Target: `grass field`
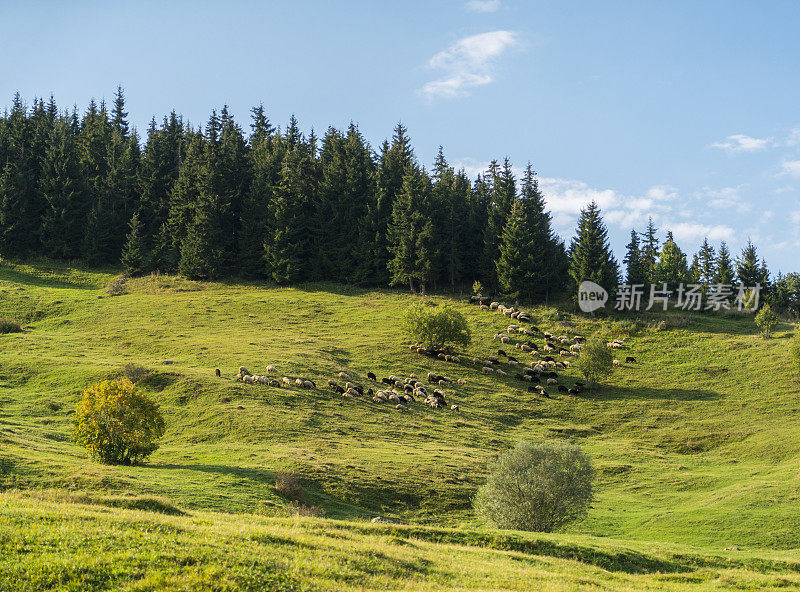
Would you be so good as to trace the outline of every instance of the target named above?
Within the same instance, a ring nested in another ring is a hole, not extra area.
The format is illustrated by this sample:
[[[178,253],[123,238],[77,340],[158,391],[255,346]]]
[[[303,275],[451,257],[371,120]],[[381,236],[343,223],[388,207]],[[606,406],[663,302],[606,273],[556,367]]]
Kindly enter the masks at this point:
[[[800,586],[800,406],[797,377],[791,374],[787,340],[794,328],[784,323],[770,341],[760,338],[750,316],[644,314],[637,325],[626,319],[591,320],[551,308],[533,307],[534,323],[546,330],[628,338],[618,357],[633,355],[639,361],[617,369],[605,386],[578,396],[533,397],[515,379],[485,376],[472,364],[457,365],[418,356],[407,348],[398,321],[415,298],[404,293],[315,284],[284,288],[242,283],[198,283],[172,276],[150,276],[119,283],[116,270],[94,271],[46,263],[4,264],[0,265],[0,316],[19,320],[25,331],[0,336],[0,590],[9,589],[488,589],[610,589],[762,589]],[[470,503],[485,474],[487,461],[521,439],[567,440],[582,444],[595,462],[597,497],[586,519],[553,536],[497,532],[476,521]],[[131,362],[151,371],[139,385],[162,405],[168,428],[160,449],[141,467],[98,465],[70,441],[71,415],[80,392],[92,382],[117,375]],[[407,414],[365,401],[344,401],[322,386],[343,369],[367,386],[366,373],[405,375],[433,370],[468,379],[466,386],[446,390],[461,411],[415,407]],[[509,324],[505,317],[466,304],[464,298],[436,296],[434,302],[453,302],[469,319],[475,336],[468,357],[497,351],[491,336]],[[283,375],[314,378],[318,391],[245,385],[232,380],[240,364],[262,374],[269,363]],[[305,505],[322,517],[297,516],[275,489],[276,476],[289,471],[302,479]],[[367,519],[379,514],[409,526],[370,525]],[[579,376],[571,369],[564,374],[567,386]]]

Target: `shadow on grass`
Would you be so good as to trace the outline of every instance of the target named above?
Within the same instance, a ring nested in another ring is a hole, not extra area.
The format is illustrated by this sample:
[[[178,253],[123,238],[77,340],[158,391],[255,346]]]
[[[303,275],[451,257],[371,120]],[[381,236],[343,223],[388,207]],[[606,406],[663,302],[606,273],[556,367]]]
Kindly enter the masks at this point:
[[[43,277],[0,264],[0,280],[31,287],[55,288],[68,289],[93,290],[97,290],[100,286],[88,281],[82,281],[77,278],[72,281],[55,277]],[[63,264],[58,264],[51,262],[41,262],[37,261],[30,264],[41,270],[49,271],[54,270],[63,271]],[[74,267],[78,271],[84,271],[82,268]],[[107,269],[93,271],[110,271]]]
[[[628,400],[665,400],[688,401],[711,401],[723,399],[724,395],[712,391],[701,389],[684,389],[666,388],[661,389],[646,387],[608,387],[604,386],[585,391],[577,396],[597,401]]]

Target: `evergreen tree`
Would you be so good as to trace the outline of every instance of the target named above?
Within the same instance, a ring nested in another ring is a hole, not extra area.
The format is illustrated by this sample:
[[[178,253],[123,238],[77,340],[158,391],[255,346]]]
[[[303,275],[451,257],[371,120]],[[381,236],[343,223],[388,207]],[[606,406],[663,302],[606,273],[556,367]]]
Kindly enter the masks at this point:
[[[725,241],[723,241],[720,246],[715,265],[715,272],[713,280],[713,283],[728,285],[733,283],[735,274],[729,249]]]
[[[657,230],[653,222],[652,217],[649,217],[648,224],[646,231],[642,234],[641,259],[646,275],[648,284],[655,282],[654,273],[655,267],[659,256]]]
[[[432,262],[431,248],[433,235],[432,221],[426,213],[430,204],[432,189],[430,179],[425,171],[415,166],[408,171],[403,180],[402,188],[394,204],[391,224],[389,228],[389,252],[393,255],[388,264],[391,275],[391,281],[394,285],[407,283],[412,293],[415,293],[415,281],[420,287],[420,292],[425,293],[425,285],[431,280]]]
[[[142,226],[139,220],[138,214],[135,213],[130,221],[130,230],[127,236],[126,243],[121,256],[121,261],[124,266],[127,273],[132,276],[141,275],[149,270],[149,255],[144,237],[141,232]]]
[[[593,201],[585,208],[581,210],[576,235],[573,239],[569,251],[570,261],[569,274],[576,288],[584,281],[592,281],[603,287],[610,293],[614,292],[619,282],[619,275],[617,263],[609,247],[607,230],[602,218],[598,205]]]
[[[515,182],[509,161],[505,158],[503,170],[496,161],[492,161],[488,169],[482,177],[489,197],[488,206],[487,222],[484,233],[484,247],[480,264],[481,280],[484,285],[491,288],[497,288],[496,263],[500,254],[499,249],[503,231],[511,212],[516,194]]]
[[[738,282],[741,286],[752,287],[761,282],[763,278],[762,270],[759,261],[756,247],[749,238],[745,247],[744,247],[740,256],[736,262],[736,277]]]
[[[87,212],[85,196],[76,142],[68,119],[59,119],[54,125],[49,145],[47,149],[39,187],[46,204],[43,215],[40,236],[44,255],[55,258],[70,259],[78,257]]]
[[[656,283],[665,283],[669,286],[676,287],[680,284],[688,282],[689,274],[686,257],[674,240],[672,232],[667,232],[667,239],[663,245],[659,260],[653,271],[653,278]]]
[[[626,255],[622,262],[626,265],[626,282],[631,285],[640,284],[646,284],[648,281],[648,275],[647,271],[640,248],[639,237],[638,233],[632,229],[630,242],[626,246]]]
[[[710,244],[707,238],[704,238],[703,243],[697,255],[699,262],[699,280],[702,284],[705,292],[709,285],[713,282],[716,275],[716,254],[714,248]]]

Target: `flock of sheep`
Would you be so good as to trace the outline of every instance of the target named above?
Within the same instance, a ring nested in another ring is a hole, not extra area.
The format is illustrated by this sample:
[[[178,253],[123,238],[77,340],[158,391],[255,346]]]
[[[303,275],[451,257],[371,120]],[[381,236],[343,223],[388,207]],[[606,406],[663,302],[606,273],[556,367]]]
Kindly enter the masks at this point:
[[[555,386],[560,393],[575,395],[586,389],[583,382],[575,381],[571,387],[559,383],[558,370],[564,370],[571,367],[570,358],[579,356],[586,338],[582,336],[553,335],[532,325],[510,324],[505,331],[495,334],[493,339],[505,346],[512,346],[520,352],[536,356],[526,365],[515,356],[502,349],[498,349],[496,355],[472,358],[472,363],[484,373],[505,377],[512,373],[515,379],[528,383],[527,391],[551,398],[545,386]],[[375,385],[375,389],[356,384],[346,372],[340,372],[336,378],[327,381],[327,386],[345,400],[364,398],[378,404],[390,403],[400,412],[408,411],[410,404],[418,402],[435,409],[449,407],[453,411],[459,411],[458,404],[449,404],[444,389],[456,383],[462,386],[467,383],[464,377],[456,381],[449,377],[432,372],[427,373],[427,386],[413,373],[402,379],[393,375],[378,380],[373,372],[367,372],[367,379]],[[308,389],[317,389],[316,383],[308,378],[283,376],[280,380],[272,375],[278,375],[277,367],[270,365],[266,367],[266,375],[253,375],[244,367],[240,367],[235,379],[246,384],[260,384],[272,387],[293,386]],[[512,307],[508,307],[478,295],[470,298],[470,303],[479,304],[482,310],[495,311],[521,323],[531,323],[529,314]],[[420,343],[409,346],[411,350],[426,356],[457,364],[462,364],[462,358],[448,350],[438,351]],[[624,342],[619,339],[606,343],[610,349],[623,349]],[[544,342],[540,347],[532,339],[535,335],[543,337]],[[637,361],[632,357],[628,356],[625,363]],[[620,366],[621,362],[615,358],[612,365]],[[506,365],[507,371],[501,367],[501,357]],[[217,368],[216,374],[219,378],[222,374]]]

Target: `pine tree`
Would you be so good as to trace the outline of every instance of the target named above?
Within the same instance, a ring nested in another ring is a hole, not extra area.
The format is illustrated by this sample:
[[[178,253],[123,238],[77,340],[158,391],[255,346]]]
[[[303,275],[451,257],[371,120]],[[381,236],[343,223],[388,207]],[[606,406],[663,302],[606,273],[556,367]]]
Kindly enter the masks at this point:
[[[655,267],[659,256],[657,230],[653,222],[652,217],[649,217],[648,224],[646,231],[642,235],[643,239],[641,249],[641,259],[647,278],[647,282],[651,283],[655,282],[654,273]]]
[[[688,282],[689,272],[686,257],[674,240],[672,232],[667,232],[667,238],[662,247],[660,258],[653,271],[653,278],[656,283],[665,283],[669,286],[676,287],[680,284]]]
[[[121,257],[121,261],[124,266],[127,273],[132,276],[137,276],[147,272],[149,269],[149,255],[146,243],[142,234],[142,226],[139,220],[138,214],[134,214],[131,219],[129,225],[130,229],[127,235],[126,242]]]
[[[720,245],[715,265],[715,273],[713,279],[713,283],[727,285],[732,284],[734,279],[735,274],[729,248],[724,240]]]
[[[515,182],[508,159],[505,159],[503,170],[496,161],[492,161],[484,175],[483,180],[489,196],[487,222],[484,233],[484,245],[480,267],[483,284],[491,288],[497,287],[496,265],[499,255],[499,248],[503,230],[508,220],[516,195]]]
[[[736,277],[740,286],[752,287],[761,282],[763,278],[762,270],[760,266],[756,247],[749,238],[745,247],[744,247],[740,256],[736,262]]]
[[[622,262],[626,265],[626,280],[629,285],[646,284],[648,281],[648,275],[640,248],[639,237],[638,233],[632,229],[630,242],[626,246],[626,255]]]
[[[576,235],[573,239],[569,251],[570,261],[569,274],[576,288],[584,281],[591,281],[605,288],[610,294],[614,293],[619,282],[619,275],[617,263],[609,247],[607,230],[602,218],[598,205],[593,201],[585,208],[581,210]]]
[[[388,264],[392,285],[408,283],[411,293],[415,292],[415,281],[420,287],[420,291],[424,293],[426,283],[430,281],[432,263],[430,246],[432,242],[432,223],[426,212],[431,200],[431,182],[425,171],[417,167],[413,167],[406,174],[403,180],[402,188],[394,204],[391,224],[389,228],[389,251],[392,256]]]
[[[44,255],[54,258],[69,259],[78,257],[87,211],[76,142],[69,121],[64,119],[59,119],[54,126],[46,154],[39,187],[46,203],[43,215],[40,236]]]
[[[716,276],[716,254],[714,248],[710,244],[707,238],[704,238],[703,243],[697,255],[699,262],[699,280],[702,284],[705,292]]]

